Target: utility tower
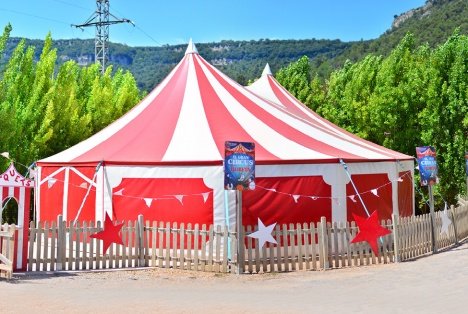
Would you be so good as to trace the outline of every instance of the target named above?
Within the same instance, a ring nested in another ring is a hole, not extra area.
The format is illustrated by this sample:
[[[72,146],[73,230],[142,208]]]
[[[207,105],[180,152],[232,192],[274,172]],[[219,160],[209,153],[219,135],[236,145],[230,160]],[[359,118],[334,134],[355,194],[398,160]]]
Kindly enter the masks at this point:
[[[85,27],[96,26],[95,45],[95,61],[100,64],[101,68],[101,72],[104,73],[109,59],[109,26],[114,24],[125,23],[135,24],[131,20],[123,18],[118,18],[109,12],[109,0],[96,0],[97,9],[83,24],[77,25],[71,25],[73,26],[82,29]],[[114,18],[110,21],[110,17]]]

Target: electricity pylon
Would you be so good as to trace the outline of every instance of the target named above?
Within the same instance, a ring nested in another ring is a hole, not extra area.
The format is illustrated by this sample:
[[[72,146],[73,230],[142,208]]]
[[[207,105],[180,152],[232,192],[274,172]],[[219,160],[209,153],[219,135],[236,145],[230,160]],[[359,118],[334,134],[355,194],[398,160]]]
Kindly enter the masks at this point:
[[[101,72],[104,73],[109,59],[109,25],[117,24],[122,23],[128,23],[135,25],[131,20],[123,18],[118,18],[109,12],[109,0],[96,0],[97,9],[83,24],[77,25],[71,25],[73,26],[82,29],[85,27],[96,26],[95,47],[95,61],[100,64]],[[114,18],[110,21],[109,17]]]

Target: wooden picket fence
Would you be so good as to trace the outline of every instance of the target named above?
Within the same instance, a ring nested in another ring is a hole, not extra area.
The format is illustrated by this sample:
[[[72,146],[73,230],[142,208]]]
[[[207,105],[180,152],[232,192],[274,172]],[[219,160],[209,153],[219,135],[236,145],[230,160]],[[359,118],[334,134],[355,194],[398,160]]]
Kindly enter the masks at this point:
[[[393,232],[396,243],[397,261],[404,261],[409,260],[433,253],[434,249],[438,251],[450,248],[456,245],[460,242],[468,238],[468,203],[464,203],[456,207],[452,206],[447,212],[447,216],[451,222],[448,228],[448,232],[442,232],[442,215],[444,215],[444,211],[435,211],[434,232],[435,241],[433,238],[431,229],[432,225],[430,214],[407,217],[393,217],[394,232]]]
[[[243,235],[243,239],[247,242],[244,259],[240,260],[240,272],[244,273],[277,272],[284,272],[300,270],[321,270],[333,268],[351,267],[393,262],[393,239],[391,235],[383,237],[378,243],[379,255],[374,254],[367,243],[349,243],[357,235],[358,229],[354,222],[342,224],[326,222],[324,217],[317,223],[276,226],[272,234],[279,246],[268,242],[260,249],[257,239]],[[391,229],[391,221],[382,221],[382,226]],[[256,231],[247,225],[246,235]]]
[[[394,216],[393,220],[381,221],[382,226],[394,232],[378,240],[379,255],[375,255],[366,242],[350,243],[359,231],[354,222],[343,224],[326,222],[323,216],[320,222],[294,225],[277,225],[271,234],[278,244],[267,243],[261,248],[257,239],[247,236],[258,230],[248,226],[241,231],[241,241],[237,241],[237,233],[227,227],[156,222],[144,221],[142,216],[135,222],[127,222],[120,231],[124,245],[112,244],[106,252],[102,252],[102,242],[89,236],[102,230],[100,223],[66,224],[59,216],[58,223],[30,225],[28,271],[82,270],[97,269],[146,267],[158,267],[222,273],[251,273],[284,272],[300,270],[321,270],[335,268],[363,266],[409,260],[432,253],[433,242],[431,230],[431,219],[429,214],[402,218]],[[436,212],[435,224],[435,249],[440,250],[452,247],[468,237],[468,204],[462,204],[456,208],[452,206],[447,212],[448,216],[453,222],[446,233],[441,233],[442,221],[442,212]],[[237,243],[243,243],[243,250],[238,250]]]
[[[12,279],[14,260],[14,251],[15,237],[16,225],[11,225],[5,224],[0,226],[0,278]]]

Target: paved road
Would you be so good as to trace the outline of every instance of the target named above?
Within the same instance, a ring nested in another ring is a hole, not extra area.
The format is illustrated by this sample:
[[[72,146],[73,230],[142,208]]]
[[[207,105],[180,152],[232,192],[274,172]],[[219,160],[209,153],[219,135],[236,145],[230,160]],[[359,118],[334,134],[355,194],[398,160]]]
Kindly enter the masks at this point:
[[[138,313],[327,313],[468,313],[468,245],[465,244],[452,250],[405,263],[325,271],[307,271],[279,274],[243,275],[220,275],[159,269],[145,270],[69,273],[33,275],[17,274],[10,284],[0,279],[0,313],[82,313],[86,312],[119,313],[132,311]]]

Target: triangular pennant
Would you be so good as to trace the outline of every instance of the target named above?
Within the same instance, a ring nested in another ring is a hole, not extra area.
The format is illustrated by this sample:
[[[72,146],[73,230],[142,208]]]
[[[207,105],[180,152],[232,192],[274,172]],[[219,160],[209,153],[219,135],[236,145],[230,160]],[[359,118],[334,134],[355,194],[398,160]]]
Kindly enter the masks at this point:
[[[373,194],[378,197],[379,197],[377,189],[372,189],[371,192]]]
[[[210,192],[204,192],[206,193],[202,193],[203,198],[204,202],[205,204],[209,196]]]
[[[174,195],[174,196],[183,206],[183,199],[184,195]]]
[[[48,178],[48,188],[51,188],[57,181],[58,180],[54,178],[50,178],[49,180]]]
[[[9,152],[2,152],[0,155],[8,159],[10,159]]]
[[[298,199],[300,198],[300,195],[292,195],[293,199],[294,199],[295,203],[298,203]]]
[[[153,200],[153,198],[144,198],[144,200],[148,208],[150,208]]]
[[[352,201],[352,202],[356,203],[357,201],[355,199],[355,195],[350,195],[348,196]]]
[[[275,188],[266,188],[266,190],[274,192],[277,192]]]
[[[319,198],[316,196],[311,196],[310,198],[313,200],[317,200]]]
[[[400,177],[396,180],[399,182],[403,182],[403,180],[404,182],[403,177]]]
[[[86,182],[83,182],[82,185],[81,183],[79,187],[82,188],[86,189],[88,187]]]
[[[122,196],[123,194],[124,189],[123,188],[118,191],[114,193],[114,195],[118,195]]]

